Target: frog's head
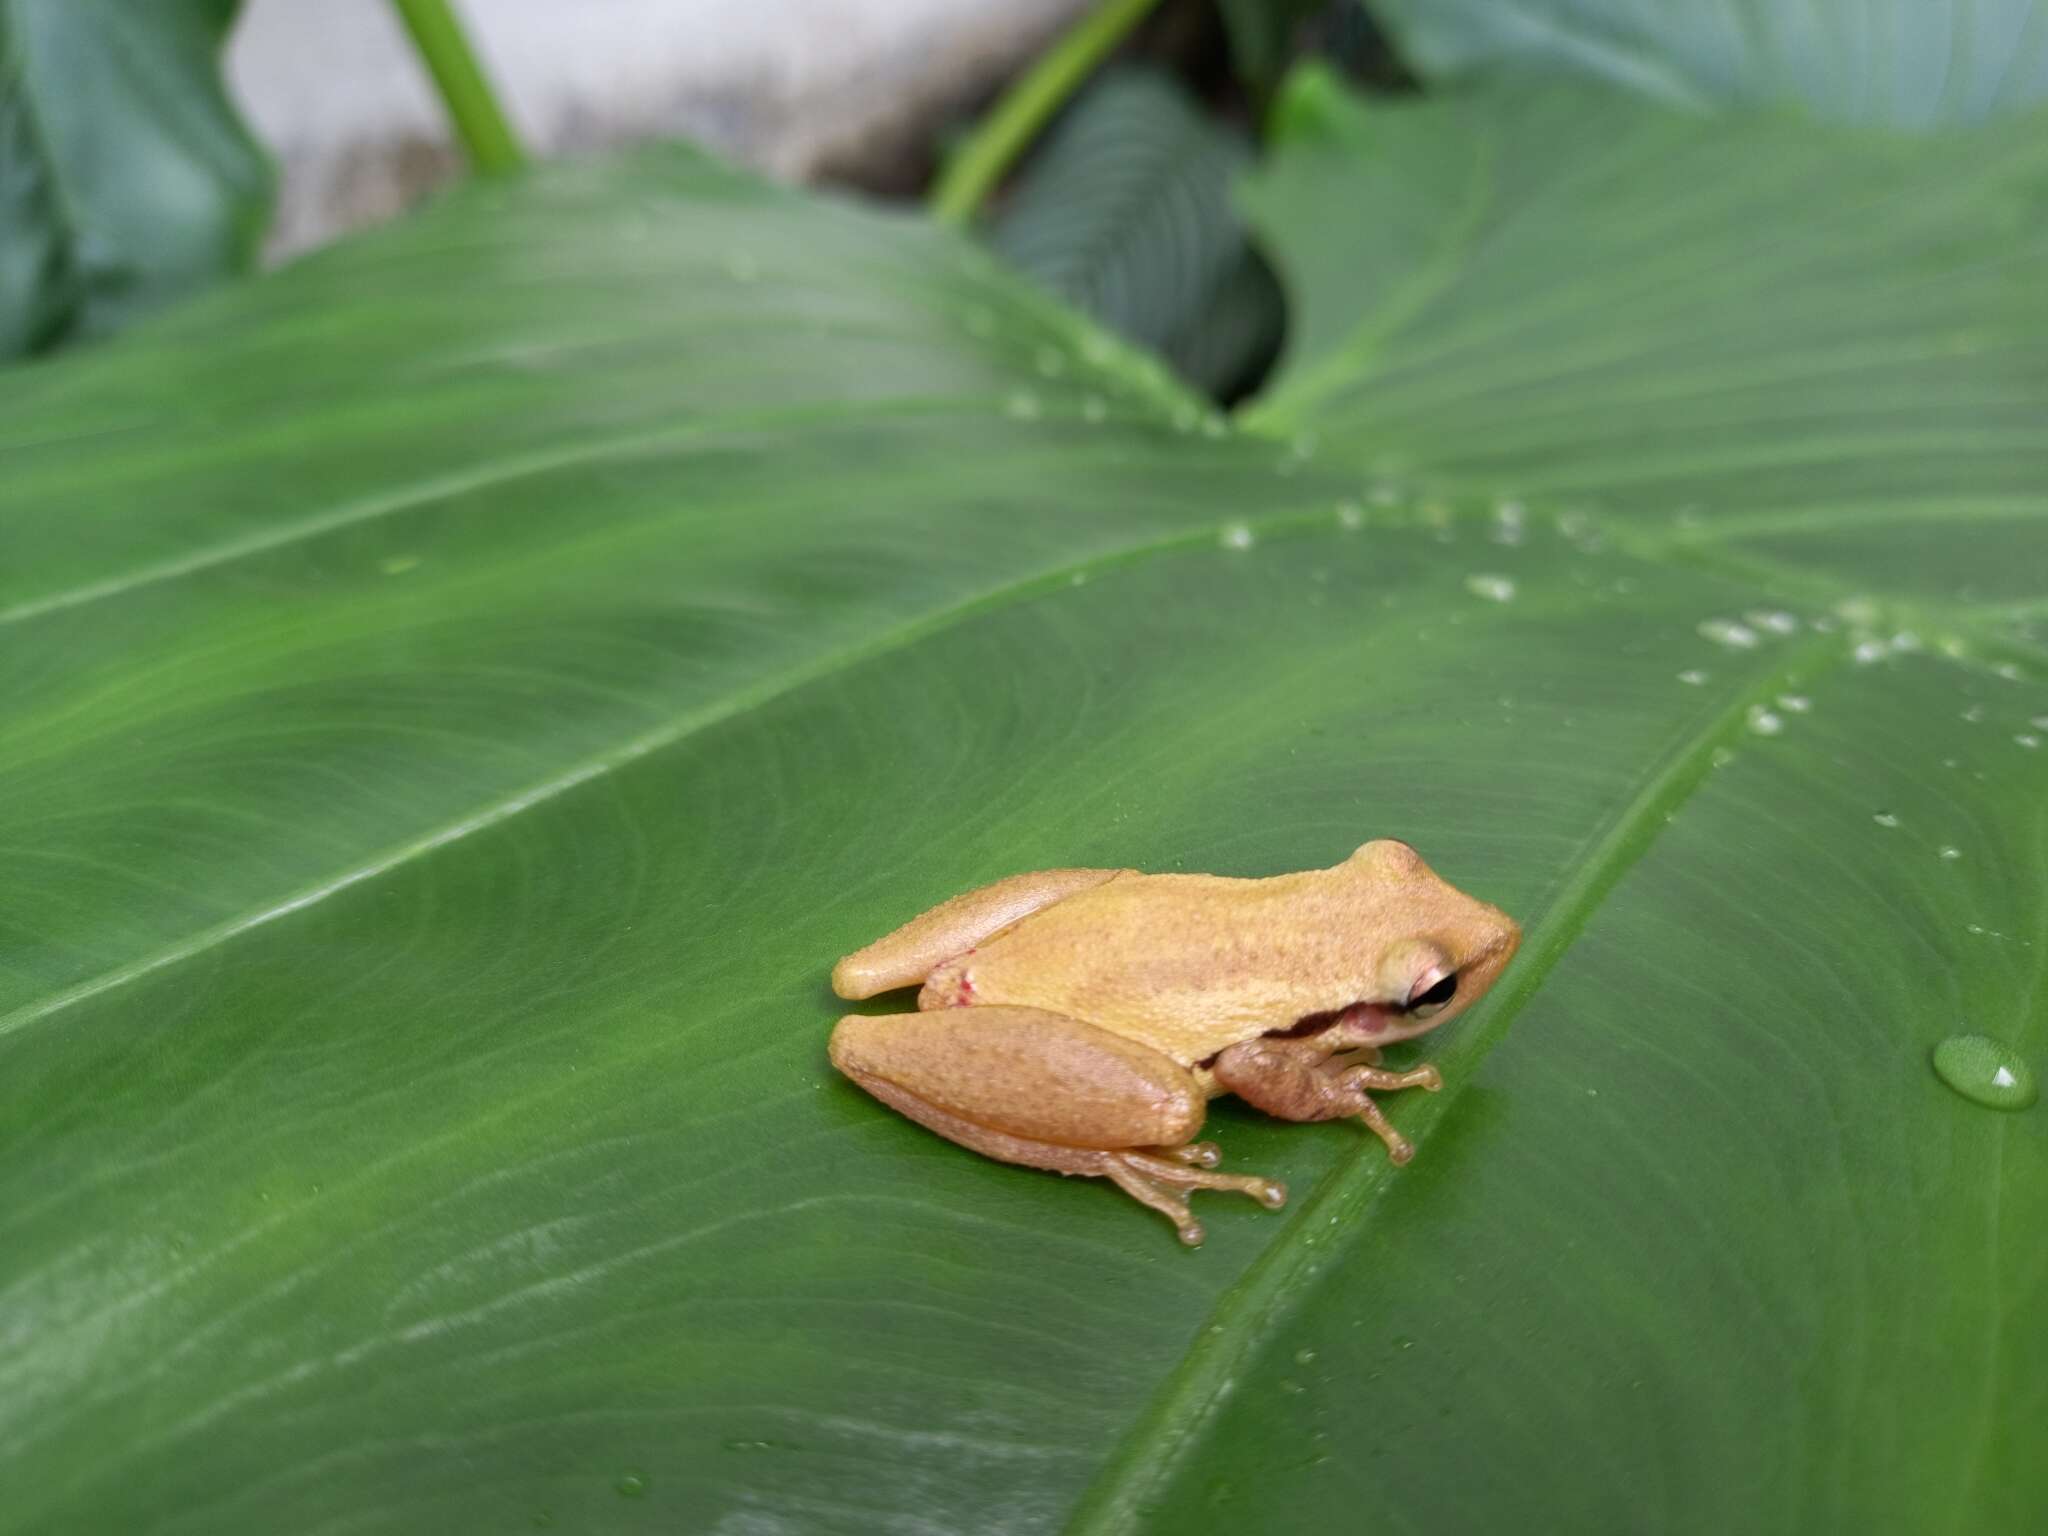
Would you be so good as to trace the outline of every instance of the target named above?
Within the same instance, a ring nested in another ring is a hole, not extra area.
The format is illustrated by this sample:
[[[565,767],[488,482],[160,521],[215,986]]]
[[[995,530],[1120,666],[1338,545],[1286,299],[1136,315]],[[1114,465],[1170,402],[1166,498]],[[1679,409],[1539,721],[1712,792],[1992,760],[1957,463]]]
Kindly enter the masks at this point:
[[[1485,994],[1511,959],[1520,941],[1520,927],[1501,910],[1464,894],[1438,876],[1409,844],[1384,838],[1361,845],[1342,868],[1357,877],[1370,957],[1371,993],[1354,1012],[1367,1037],[1374,1042],[1408,1040],[1448,1022]]]

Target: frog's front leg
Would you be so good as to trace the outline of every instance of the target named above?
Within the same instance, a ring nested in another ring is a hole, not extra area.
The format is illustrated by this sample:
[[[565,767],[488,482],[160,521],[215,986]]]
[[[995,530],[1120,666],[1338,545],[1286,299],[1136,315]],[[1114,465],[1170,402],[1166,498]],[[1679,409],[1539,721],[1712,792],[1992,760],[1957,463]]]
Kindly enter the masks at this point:
[[[995,1159],[1076,1175],[1104,1177],[1174,1222],[1184,1243],[1199,1244],[1204,1233],[1187,1208],[1185,1192],[1200,1188],[1247,1193],[1273,1209],[1285,1202],[1285,1186],[1265,1178],[1209,1172],[1217,1160],[1214,1145],[1190,1141],[1205,1118],[1207,1097],[1192,1073],[1158,1051],[1065,1016],[1026,1007],[962,1007],[894,1016],[847,1016],[834,1029],[829,1049],[834,1065],[873,1096],[942,1136]]]
[[[1018,874],[965,893],[926,911],[885,936],[839,960],[832,973],[832,987],[841,998],[864,999],[884,991],[923,982],[934,969],[1018,921],[1066,897],[1130,872],[1118,869],[1068,868]]]
[[[1401,1073],[1330,1058],[1328,1050],[1314,1041],[1262,1037],[1227,1047],[1211,1066],[1219,1084],[1262,1111],[1290,1120],[1313,1121],[1357,1116],[1386,1144],[1392,1162],[1403,1165],[1413,1157],[1414,1147],[1394,1129],[1366,1090],[1385,1091],[1418,1086],[1434,1093],[1442,1088],[1441,1076],[1433,1065]]]

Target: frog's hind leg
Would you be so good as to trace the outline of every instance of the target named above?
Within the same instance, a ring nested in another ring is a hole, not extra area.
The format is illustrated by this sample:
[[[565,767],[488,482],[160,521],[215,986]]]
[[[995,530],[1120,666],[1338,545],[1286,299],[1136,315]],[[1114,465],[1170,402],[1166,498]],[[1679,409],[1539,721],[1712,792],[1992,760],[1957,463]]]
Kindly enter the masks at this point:
[[[887,935],[839,960],[832,974],[833,989],[842,998],[863,999],[891,989],[923,982],[931,971],[1034,912],[1128,872],[1116,869],[1064,868],[1015,875],[957,896],[919,915]]]
[[[830,1048],[833,1064],[873,1096],[942,1136],[996,1159],[1073,1175],[1103,1177],[1173,1221],[1184,1243],[1200,1243],[1204,1233],[1187,1208],[1185,1194],[1192,1189],[1221,1189],[1247,1194],[1273,1209],[1285,1201],[1285,1187],[1266,1178],[1210,1172],[1218,1158],[1213,1144],[1189,1142],[1206,1114],[1206,1095],[1190,1071],[1150,1048],[1073,1019],[1031,1008],[989,1006],[882,1017],[849,1015],[834,1031]]]

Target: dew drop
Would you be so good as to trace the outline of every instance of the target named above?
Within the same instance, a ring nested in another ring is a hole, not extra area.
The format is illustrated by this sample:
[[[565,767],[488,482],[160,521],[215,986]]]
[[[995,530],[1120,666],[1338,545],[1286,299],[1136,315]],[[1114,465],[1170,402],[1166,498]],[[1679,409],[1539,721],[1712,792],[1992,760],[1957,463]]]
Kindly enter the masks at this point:
[[[1874,813],[1872,819],[1877,825],[1887,828],[1895,828],[1901,825],[1900,818],[1895,814],[1888,811],[1879,811]]]
[[[1282,1392],[1291,1395],[1301,1395],[1305,1390],[1304,1386],[1297,1381],[1290,1379],[1282,1379],[1279,1383],[1279,1387]]]
[[[1937,1075],[1955,1091],[1976,1103],[1995,1109],[2020,1110],[2030,1106],[2037,1100],[2037,1086],[2032,1070],[2015,1050],[1999,1041],[1984,1035],[1952,1035],[1935,1047],[1932,1059]]]
[[[635,1470],[630,1470],[620,1475],[615,1484],[616,1491],[623,1497],[636,1499],[644,1496],[648,1487],[648,1481],[645,1475]]]
[[[1042,408],[1038,396],[1028,391],[1019,391],[1010,395],[1005,404],[1005,411],[1010,417],[1020,420],[1036,420],[1041,414]]]
[[[1257,539],[1251,527],[1244,523],[1232,523],[1224,527],[1219,534],[1219,543],[1227,549],[1242,551],[1252,549]]]
[[[1974,704],[1961,711],[1960,718],[1966,723],[1981,723],[1985,717],[1985,708],[1980,704]]]
[[[2023,674],[2017,664],[2005,661],[1994,666],[1993,671],[2004,680],[2017,682],[2022,680]]]
[[[379,568],[383,574],[390,576],[402,575],[415,569],[421,564],[421,556],[407,554],[388,557],[381,561]]]
[[[2037,715],[2030,719],[2029,724],[2038,731],[2048,732],[2048,715]]]
[[[1316,1352],[1312,1349],[1305,1348],[1295,1351],[1293,1358],[1296,1364],[1304,1366],[1312,1364],[1316,1358]]]
[[[1709,673],[1700,669],[1688,669],[1677,674],[1678,681],[1693,686],[1701,686],[1707,683],[1710,677]]]
[[[1700,634],[1711,641],[1730,649],[1754,649],[1758,643],[1758,637],[1754,630],[1743,624],[1721,618],[1714,618],[1702,622],[1697,627]]]
[[[1800,695],[1779,695],[1777,699],[1778,706],[1790,712],[1803,714],[1809,712],[1812,706],[1810,698]]]
[[[1504,603],[1513,599],[1516,592],[1515,582],[1504,576],[1483,573],[1466,576],[1464,584],[1467,590],[1475,595],[1492,601]]]
[[[1943,845],[1939,850],[1939,858],[1945,861],[1952,861],[1959,860],[1962,856],[1961,850],[1953,845]]]
[[[2018,733],[2013,738],[2014,742],[2023,748],[2032,749],[2038,748],[2041,742],[2039,737],[2028,733]]]
[[[1718,768],[1727,766],[1736,760],[1736,754],[1730,749],[1723,747],[1716,747],[1711,754],[1711,763],[1713,767]]]
[[[1871,639],[1858,642],[1853,649],[1853,657],[1858,664],[1867,665],[1883,659],[1888,653],[1888,648],[1883,641]]]
[[[1751,732],[1765,736],[1775,736],[1783,731],[1783,721],[1781,716],[1759,705],[1752,705],[1748,712],[1748,727]]]
[[[1335,514],[1339,526],[1347,530],[1356,530],[1364,525],[1364,510],[1354,501],[1344,501],[1337,504]]]

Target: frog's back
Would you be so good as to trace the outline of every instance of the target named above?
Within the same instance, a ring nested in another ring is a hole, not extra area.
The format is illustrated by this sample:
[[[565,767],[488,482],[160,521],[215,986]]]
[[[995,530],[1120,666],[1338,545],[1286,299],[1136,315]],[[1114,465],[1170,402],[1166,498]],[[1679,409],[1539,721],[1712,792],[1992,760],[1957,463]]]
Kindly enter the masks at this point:
[[[1032,1006],[1092,1023],[1193,1067],[1232,1044],[1357,1000],[1370,964],[1344,936],[1355,931],[1344,910],[1351,898],[1327,870],[1260,879],[1240,879],[1203,875],[1124,875],[1037,912],[933,975],[935,1002]]]

